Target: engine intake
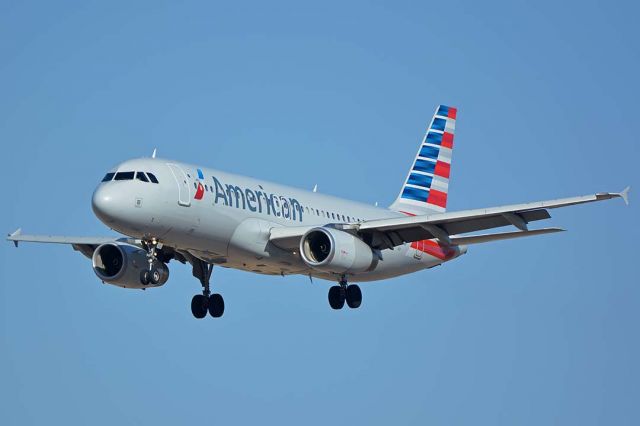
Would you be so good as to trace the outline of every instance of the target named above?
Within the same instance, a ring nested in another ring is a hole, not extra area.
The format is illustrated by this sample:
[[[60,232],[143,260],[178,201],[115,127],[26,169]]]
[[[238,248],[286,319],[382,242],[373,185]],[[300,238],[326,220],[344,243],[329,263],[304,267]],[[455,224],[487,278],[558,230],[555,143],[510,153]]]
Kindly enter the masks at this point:
[[[141,282],[141,273],[149,268],[147,253],[139,247],[133,245],[121,243],[105,243],[95,249],[92,258],[93,269],[98,278],[104,282],[110,284],[125,288],[145,288],[154,285],[150,284],[146,285]],[[161,286],[168,280],[169,274],[169,269],[164,263],[160,262],[155,265],[161,278],[156,286]]]
[[[305,263],[316,270],[339,274],[363,272],[373,270],[377,264],[378,257],[367,244],[357,237],[349,233],[332,228],[319,227],[309,230],[302,238],[300,244],[300,253]]]

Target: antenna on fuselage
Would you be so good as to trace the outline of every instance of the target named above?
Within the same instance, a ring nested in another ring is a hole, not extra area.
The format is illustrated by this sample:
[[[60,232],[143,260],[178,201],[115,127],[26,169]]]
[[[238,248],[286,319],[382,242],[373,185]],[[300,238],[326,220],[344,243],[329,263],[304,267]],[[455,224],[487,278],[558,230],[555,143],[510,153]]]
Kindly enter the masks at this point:
[[[158,149],[154,148],[151,158],[155,158],[154,159],[156,158],[156,154],[157,150]]]

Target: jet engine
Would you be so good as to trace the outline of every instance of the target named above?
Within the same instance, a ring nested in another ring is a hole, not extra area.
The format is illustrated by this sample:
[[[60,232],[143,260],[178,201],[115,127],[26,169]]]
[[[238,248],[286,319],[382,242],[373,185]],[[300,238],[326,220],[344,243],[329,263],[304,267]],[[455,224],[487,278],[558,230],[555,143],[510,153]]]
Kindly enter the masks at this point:
[[[300,253],[306,264],[316,270],[338,274],[365,272],[374,269],[378,261],[378,255],[372,251],[371,247],[355,236],[344,231],[326,227],[318,227],[307,231],[302,238],[300,244]]]
[[[148,277],[145,282],[142,275],[149,270],[149,265],[146,251],[137,246],[123,243],[105,243],[95,249],[92,258],[93,269],[98,278],[104,282],[110,284],[125,288],[146,288],[152,286],[161,286],[168,280],[169,274],[169,268],[162,262],[155,262],[153,266],[157,280],[157,284],[142,284],[149,281]]]

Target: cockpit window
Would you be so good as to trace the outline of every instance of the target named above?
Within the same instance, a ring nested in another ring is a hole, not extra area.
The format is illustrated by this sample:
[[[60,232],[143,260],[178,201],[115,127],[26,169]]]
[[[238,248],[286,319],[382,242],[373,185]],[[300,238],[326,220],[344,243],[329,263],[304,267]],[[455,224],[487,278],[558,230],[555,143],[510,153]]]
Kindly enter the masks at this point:
[[[144,182],[148,182],[148,179],[146,175],[142,172],[138,171],[137,173],[136,171],[136,179],[141,181]]]
[[[149,172],[147,172],[147,175],[149,179],[152,183],[158,184],[159,183],[158,180],[155,175]]]
[[[130,171],[125,172],[120,172],[116,173],[114,180],[118,181],[123,180],[133,180],[134,178],[134,172],[132,171]]]
[[[112,180],[115,174],[116,173],[110,172],[109,174],[108,172],[102,180],[102,182],[108,182]]]

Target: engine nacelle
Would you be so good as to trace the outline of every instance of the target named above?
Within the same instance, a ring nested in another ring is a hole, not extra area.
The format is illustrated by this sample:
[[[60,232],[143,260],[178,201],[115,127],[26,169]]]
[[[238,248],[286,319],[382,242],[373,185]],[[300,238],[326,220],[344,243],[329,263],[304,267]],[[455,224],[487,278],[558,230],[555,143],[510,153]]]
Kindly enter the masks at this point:
[[[105,243],[95,249],[92,258],[93,269],[98,278],[104,282],[110,284],[125,288],[145,288],[153,286],[161,286],[168,280],[169,274],[169,269],[164,263],[158,262],[155,266],[158,270],[161,278],[158,284],[153,284],[143,285],[141,279],[141,273],[149,268],[148,258],[145,250],[133,245],[121,243]]]
[[[306,264],[319,271],[340,274],[363,272],[373,270],[377,264],[378,257],[367,244],[352,234],[336,229],[324,227],[318,227],[307,231],[302,238],[300,244],[300,253]]]

